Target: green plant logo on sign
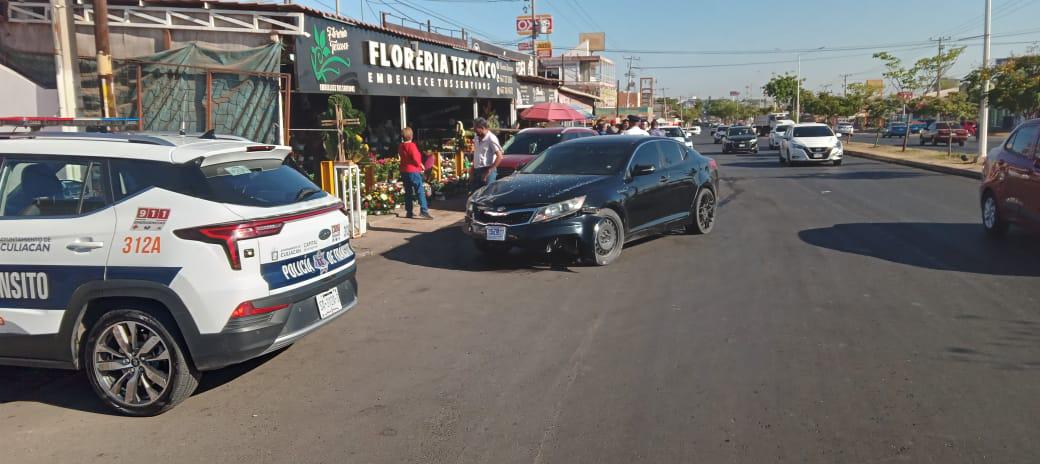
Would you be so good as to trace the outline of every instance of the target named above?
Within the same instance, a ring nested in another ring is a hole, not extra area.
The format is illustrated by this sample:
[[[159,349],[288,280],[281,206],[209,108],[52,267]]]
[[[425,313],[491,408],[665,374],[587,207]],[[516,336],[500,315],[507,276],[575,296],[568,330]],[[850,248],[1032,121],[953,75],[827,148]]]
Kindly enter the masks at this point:
[[[329,37],[326,30],[319,30],[317,26],[313,26],[313,34],[315,46],[310,47],[310,60],[312,69],[315,77],[318,82],[327,82],[329,74],[336,76],[340,74],[342,70],[338,65],[348,68],[352,65],[349,60],[334,55],[335,51],[342,49],[346,49],[347,43],[337,44],[334,37]]]

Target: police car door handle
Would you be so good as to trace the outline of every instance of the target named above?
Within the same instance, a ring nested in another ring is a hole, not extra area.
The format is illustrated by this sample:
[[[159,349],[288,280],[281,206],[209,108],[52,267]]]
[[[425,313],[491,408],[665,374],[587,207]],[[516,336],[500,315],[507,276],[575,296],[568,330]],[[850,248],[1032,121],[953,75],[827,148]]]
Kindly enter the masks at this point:
[[[81,238],[75,240],[68,244],[66,248],[72,251],[79,252],[84,252],[102,248],[103,248],[105,243],[94,241],[90,238]]]

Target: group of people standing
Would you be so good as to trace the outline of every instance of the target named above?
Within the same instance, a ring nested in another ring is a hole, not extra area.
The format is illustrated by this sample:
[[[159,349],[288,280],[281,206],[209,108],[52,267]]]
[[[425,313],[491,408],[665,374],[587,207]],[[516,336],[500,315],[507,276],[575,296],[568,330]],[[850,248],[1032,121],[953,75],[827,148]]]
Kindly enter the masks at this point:
[[[420,210],[419,219],[433,219],[429,212],[423,179],[423,174],[429,167],[423,160],[423,155],[413,141],[414,133],[410,127],[405,127],[401,132],[402,141],[399,146],[400,168],[405,191],[405,209],[407,218],[414,218],[414,202],[418,202]],[[496,180],[497,167],[502,160],[504,153],[497,136],[490,131],[488,121],[481,117],[474,121],[473,128],[475,134],[472,161],[473,172],[470,178],[469,191],[474,191]]]
[[[659,128],[659,123],[655,120],[648,123],[647,120],[634,115],[630,115],[618,124],[611,124],[602,119],[598,120],[593,127],[600,135],[632,135],[655,136],[664,136],[664,132]]]

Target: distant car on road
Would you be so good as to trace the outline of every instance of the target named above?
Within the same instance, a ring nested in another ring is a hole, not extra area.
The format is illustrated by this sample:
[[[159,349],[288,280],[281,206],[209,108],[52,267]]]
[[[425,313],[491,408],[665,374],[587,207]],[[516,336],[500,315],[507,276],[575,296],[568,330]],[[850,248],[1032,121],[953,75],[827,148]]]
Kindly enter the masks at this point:
[[[884,129],[882,133],[882,137],[886,138],[895,137],[903,137],[906,135],[907,127],[906,123],[888,123]]]
[[[784,135],[779,155],[779,161],[781,165],[788,165],[797,162],[813,162],[817,163],[832,162],[834,166],[842,165],[843,147],[841,142],[828,125],[817,123],[803,123],[793,125]]]
[[[937,145],[941,142],[945,144],[948,143],[956,143],[960,146],[964,146],[968,136],[968,131],[960,127],[959,123],[953,122],[933,122],[919,133],[919,141],[920,145],[924,145],[929,142],[933,145]]]
[[[716,127],[715,131],[713,133],[713,144],[720,144],[727,131],[729,126],[720,125]]]
[[[702,130],[700,126],[692,126],[685,129],[687,134],[687,136],[691,137],[695,135],[701,135]]]
[[[778,125],[771,130],[768,137],[768,143],[769,149],[777,149],[780,147],[784,134],[793,124],[793,122],[790,124]]]
[[[504,156],[497,169],[497,177],[501,178],[510,175],[518,169],[535,158],[549,147],[561,142],[573,139],[598,135],[596,131],[582,127],[554,127],[552,128],[530,128],[521,130],[503,146]]]
[[[748,126],[730,126],[723,140],[723,153],[737,153],[741,152],[752,153],[757,153],[758,149],[756,129]]]
[[[848,122],[841,122],[836,125],[835,132],[842,135],[850,136],[854,135],[855,130],[853,124]]]
[[[682,128],[677,126],[663,126],[659,128],[664,132],[664,136],[692,148],[693,144]]]
[[[472,237],[481,252],[503,255],[515,246],[544,251],[561,250],[578,254],[590,265],[608,265],[619,257],[625,243],[642,237],[682,229],[691,234],[708,234],[715,225],[719,177],[715,161],[680,143],[666,138],[622,135],[610,137],[589,137],[562,143],[552,147],[515,174],[492,183],[474,192],[467,203],[464,232]]]
[[[929,126],[931,122],[934,122],[934,120],[926,120],[922,121],[917,121],[911,122],[909,126],[910,128],[911,134],[918,134],[922,130]]]
[[[1021,225],[1040,232],[1040,152],[1038,148],[1040,133],[1040,119],[1033,119],[1022,124],[1011,133],[1002,146],[990,151],[983,169],[983,180],[981,188],[981,205],[983,226],[990,235],[997,236],[1005,234],[1011,224]]]

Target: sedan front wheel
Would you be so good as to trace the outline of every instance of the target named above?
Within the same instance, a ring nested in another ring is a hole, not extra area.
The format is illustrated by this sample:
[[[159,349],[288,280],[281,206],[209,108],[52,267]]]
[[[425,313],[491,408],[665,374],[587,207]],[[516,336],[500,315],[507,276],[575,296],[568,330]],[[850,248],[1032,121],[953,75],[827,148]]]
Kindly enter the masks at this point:
[[[600,219],[594,228],[592,240],[588,243],[583,243],[582,257],[586,263],[598,266],[605,266],[611,263],[620,256],[624,243],[625,232],[622,220],[613,210],[603,209],[597,215]]]

